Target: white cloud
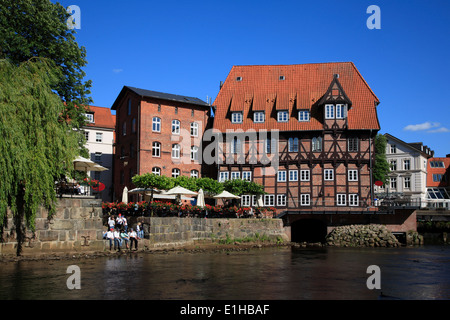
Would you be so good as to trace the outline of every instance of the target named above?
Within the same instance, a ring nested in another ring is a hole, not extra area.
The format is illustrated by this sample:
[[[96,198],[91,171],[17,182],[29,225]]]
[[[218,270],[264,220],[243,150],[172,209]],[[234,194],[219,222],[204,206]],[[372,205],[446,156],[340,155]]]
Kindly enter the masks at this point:
[[[449,129],[444,127],[440,127],[440,128],[428,131],[430,133],[437,133],[450,132],[450,130]]]
[[[409,125],[404,128],[405,131],[421,131],[428,130],[434,128],[436,128],[440,126],[440,123],[436,123],[435,121],[434,123],[428,122],[424,122],[426,123],[411,125]]]
[[[120,73],[124,71],[123,69],[114,69],[112,70],[114,74],[115,72],[116,74]]]

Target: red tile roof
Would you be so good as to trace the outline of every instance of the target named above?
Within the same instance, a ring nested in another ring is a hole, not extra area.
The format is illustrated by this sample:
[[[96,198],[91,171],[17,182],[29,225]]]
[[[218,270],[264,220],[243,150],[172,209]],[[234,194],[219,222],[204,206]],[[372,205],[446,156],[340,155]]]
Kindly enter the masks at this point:
[[[348,129],[380,129],[376,109],[379,101],[352,62],[343,62],[341,63],[328,63],[293,65],[277,65],[233,66],[217,97],[213,104],[216,108],[214,124],[214,128],[224,132],[228,129],[276,129],[282,131],[323,130],[323,111],[316,103],[324,96],[333,80],[335,74],[339,75],[338,80],[348,98],[352,103],[348,111]],[[243,124],[231,124],[230,112],[243,110]],[[265,123],[254,123],[250,111],[265,111],[266,119]],[[280,123],[276,120],[276,110],[288,110],[290,117],[288,122]],[[307,122],[298,122],[297,113],[300,109],[311,111],[311,120]],[[280,76],[284,76],[284,80],[280,80]]]
[[[110,108],[93,106],[89,106],[87,112],[90,113],[94,113],[94,123],[90,123],[86,125],[87,127],[106,128],[111,129],[115,129],[115,115],[112,114]]]

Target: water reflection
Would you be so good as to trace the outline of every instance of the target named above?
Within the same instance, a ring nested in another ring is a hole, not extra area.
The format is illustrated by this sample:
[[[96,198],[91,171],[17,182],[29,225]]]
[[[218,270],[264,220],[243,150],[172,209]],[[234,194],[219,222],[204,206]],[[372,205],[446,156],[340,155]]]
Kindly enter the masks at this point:
[[[133,254],[104,258],[69,261],[51,261],[7,263],[3,266],[0,275],[0,299],[125,299],[204,300],[208,299],[225,300],[248,300],[353,299],[450,299],[450,247],[421,247],[417,248],[371,248],[364,249],[342,248],[275,248],[229,253],[207,253]],[[381,269],[382,290],[368,290],[366,284],[368,276],[366,272],[369,265],[378,265]],[[77,264],[81,270],[81,290],[67,290],[66,281],[69,276],[66,271],[70,264]]]

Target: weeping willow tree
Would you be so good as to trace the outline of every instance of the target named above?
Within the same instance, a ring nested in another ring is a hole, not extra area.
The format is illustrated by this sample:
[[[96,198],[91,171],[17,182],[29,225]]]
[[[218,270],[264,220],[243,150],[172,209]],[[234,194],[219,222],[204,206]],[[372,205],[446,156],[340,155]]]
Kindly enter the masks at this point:
[[[80,133],[72,129],[71,124],[61,118],[65,110],[65,105],[57,94],[51,89],[59,80],[61,76],[60,71],[51,60],[34,58],[19,65],[13,64],[6,60],[0,60],[0,227],[2,239],[4,229],[7,225],[7,208],[11,209],[17,241],[17,255],[21,255],[26,229],[35,232],[35,216],[39,207],[43,206],[49,211],[49,218],[54,212],[57,197],[55,187],[55,181],[71,167],[73,159],[79,154],[78,141]]]

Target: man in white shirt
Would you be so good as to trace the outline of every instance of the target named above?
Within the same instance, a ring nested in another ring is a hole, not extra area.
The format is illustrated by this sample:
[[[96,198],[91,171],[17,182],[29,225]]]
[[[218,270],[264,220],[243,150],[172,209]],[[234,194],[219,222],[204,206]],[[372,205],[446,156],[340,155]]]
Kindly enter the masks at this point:
[[[114,250],[118,249],[119,253],[121,250],[121,240],[120,233],[118,229],[115,229],[114,234]]]
[[[112,250],[112,246],[114,239],[114,235],[113,228],[110,228],[107,233],[106,235],[106,239],[110,240],[109,241],[110,251]]]
[[[135,245],[135,249],[137,252],[138,248],[137,233],[132,229],[134,228],[130,228],[131,232],[129,233],[130,241],[130,250],[132,249],[133,243],[134,241]]]

